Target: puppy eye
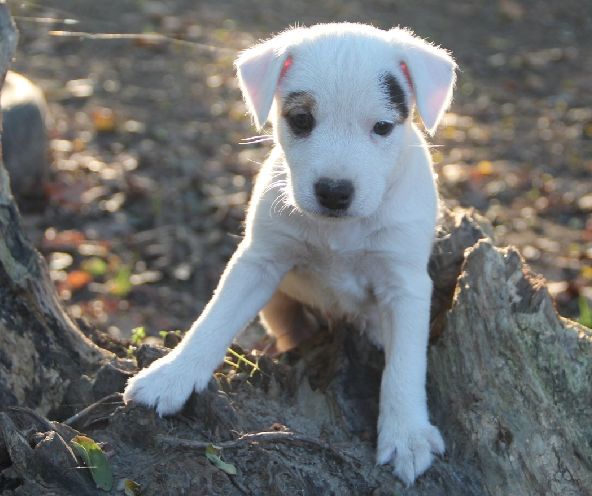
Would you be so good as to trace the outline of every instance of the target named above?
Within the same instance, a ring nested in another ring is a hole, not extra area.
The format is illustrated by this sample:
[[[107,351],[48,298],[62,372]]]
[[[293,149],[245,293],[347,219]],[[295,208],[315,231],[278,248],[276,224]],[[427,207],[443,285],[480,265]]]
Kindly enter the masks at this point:
[[[289,125],[293,132],[297,135],[302,135],[307,134],[311,132],[315,124],[314,119],[311,113],[307,112],[295,112],[297,113],[292,113],[287,116],[287,120]]]
[[[394,123],[387,121],[379,121],[374,125],[373,130],[374,133],[381,136],[388,136],[392,131],[394,127]]]

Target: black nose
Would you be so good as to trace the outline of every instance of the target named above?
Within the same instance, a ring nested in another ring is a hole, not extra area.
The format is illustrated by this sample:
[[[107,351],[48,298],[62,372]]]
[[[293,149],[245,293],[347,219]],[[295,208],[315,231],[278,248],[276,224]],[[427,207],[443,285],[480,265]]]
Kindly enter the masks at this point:
[[[346,209],[350,206],[354,193],[354,187],[351,181],[347,180],[334,180],[326,178],[320,178],[314,185],[315,194],[320,205],[331,210],[342,210]]]

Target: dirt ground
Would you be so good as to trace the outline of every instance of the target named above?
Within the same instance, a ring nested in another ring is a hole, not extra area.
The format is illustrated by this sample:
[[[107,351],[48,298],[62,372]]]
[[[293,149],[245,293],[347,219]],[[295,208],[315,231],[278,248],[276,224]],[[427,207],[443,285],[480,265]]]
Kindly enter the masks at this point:
[[[254,134],[234,79],[232,63],[237,51],[290,25],[343,20],[369,22],[383,28],[403,24],[452,51],[461,67],[453,107],[433,140],[433,153],[442,193],[448,203],[475,207],[492,221],[499,244],[516,244],[534,269],[546,275],[562,315],[578,318],[583,302],[592,302],[592,27],[592,10],[586,0],[420,1],[250,1],[220,0],[215,2],[124,0],[44,0],[10,2],[21,36],[14,67],[43,87],[50,107],[51,179],[45,190],[49,201],[43,209],[23,207],[27,231],[49,262],[59,293],[71,314],[116,337],[129,337],[131,329],[144,325],[149,336],[163,330],[186,329],[205,304],[241,234],[241,225],[253,177],[269,149],[267,145],[241,145],[240,141]],[[160,33],[167,38],[98,39],[86,36],[54,35],[52,31],[95,33]]]
[[[62,301],[85,330],[97,329],[125,340],[116,351],[125,358],[131,329],[141,326],[160,343],[159,331],[186,329],[205,304],[241,234],[241,225],[253,177],[269,148],[266,144],[243,145],[240,141],[255,134],[238,91],[232,66],[237,51],[291,24],[346,20],[369,22],[381,27],[404,25],[452,50],[461,68],[453,107],[431,143],[442,193],[448,204],[474,207],[492,222],[499,245],[516,244],[533,268],[546,276],[561,313],[576,319],[592,298],[592,167],[592,11],[584,0],[424,1],[411,2],[379,0],[361,2],[257,1],[44,0],[9,2],[22,36],[14,67],[43,87],[49,104],[51,173],[44,192],[48,202],[21,205],[26,231],[47,259]],[[483,494],[476,449],[488,443],[500,452],[481,451],[484,460],[514,461],[511,449],[527,445],[525,458],[531,458],[531,445],[512,442],[512,430],[477,428],[457,432],[458,399],[470,398],[472,414],[486,422],[499,421],[499,401],[474,403],[481,382],[464,381],[468,394],[446,396],[430,377],[432,411],[447,436],[449,451],[413,489],[405,490],[387,468],[374,466],[374,434],[381,358],[356,340],[357,333],[343,332],[302,357],[260,358],[260,374],[251,377],[249,366],[225,367],[217,386],[189,403],[182,414],[165,420],[140,407],[124,407],[116,394],[104,406],[62,424],[35,424],[33,432],[59,431],[66,443],[74,433],[66,423],[100,441],[111,462],[117,482],[111,494],[121,494],[123,477],[141,482],[145,494],[359,494],[468,495]],[[163,437],[228,441],[240,432],[281,431],[288,429],[306,436],[306,442],[225,448],[224,457],[238,468],[239,477],[228,477],[208,462],[201,451],[168,446]],[[75,494],[98,493],[73,458],[55,465],[69,478],[83,478]],[[525,393],[502,379],[521,377],[510,368],[490,374],[491,391],[516,391],[517,406]],[[585,405],[558,415],[560,425],[585,426],[590,416]],[[25,441],[26,451],[37,442],[36,451],[56,446],[56,436],[44,435]],[[134,361],[123,358],[107,369],[124,381]],[[12,476],[0,481],[6,491],[23,489],[14,465]],[[550,424],[537,409],[527,408],[530,427]],[[579,379],[573,397],[586,399],[589,380]],[[461,363],[441,350],[430,356],[446,364]],[[96,33],[132,33],[132,39],[97,37]],[[77,412],[90,403],[72,397],[68,407]],[[547,385],[554,394],[561,380],[550,374]],[[30,494],[51,494],[36,489],[40,479],[32,476]],[[554,372],[555,362],[543,361],[540,368]],[[438,376],[447,380],[451,369],[444,367]],[[513,430],[519,436],[527,431],[520,425]],[[507,359],[503,348],[495,364]],[[474,370],[493,371],[492,367],[474,366]],[[516,411],[508,408],[507,425]],[[528,360],[515,359],[508,362],[520,365]],[[558,462],[551,473],[564,471]]]

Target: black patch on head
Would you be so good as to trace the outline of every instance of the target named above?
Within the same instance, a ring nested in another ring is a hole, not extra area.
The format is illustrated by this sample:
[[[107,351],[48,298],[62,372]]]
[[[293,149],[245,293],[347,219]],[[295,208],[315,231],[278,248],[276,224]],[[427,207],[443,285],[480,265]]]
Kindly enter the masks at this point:
[[[296,91],[288,94],[284,99],[282,107],[283,113],[286,113],[295,108],[305,108],[311,111],[314,109],[316,103],[314,98],[311,93],[304,91]]]
[[[409,114],[409,108],[407,103],[405,94],[401,86],[395,77],[390,73],[386,73],[380,77],[380,82],[393,108],[397,110],[400,116],[402,121],[408,118]]]
[[[294,136],[299,137],[306,137],[311,133],[315,125],[314,112],[316,106],[316,102],[314,98],[309,92],[302,91],[293,92],[286,96],[282,105],[282,115],[286,120]]]

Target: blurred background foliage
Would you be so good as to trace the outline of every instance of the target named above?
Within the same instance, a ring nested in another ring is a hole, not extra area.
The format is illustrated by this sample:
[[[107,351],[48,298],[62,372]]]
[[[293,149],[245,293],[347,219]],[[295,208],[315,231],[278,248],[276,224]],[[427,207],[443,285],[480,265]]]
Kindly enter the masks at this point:
[[[493,223],[499,244],[516,244],[535,270],[545,275],[562,315],[591,320],[592,280],[592,11],[588,0],[471,0],[371,1],[119,0],[42,0],[38,1],[9,1],[21,35],[14,68],[42,87],[48,102],[50,171],[40,204],[22,206],[26,231],[46,257],[59,292],[71,314],[114,336],[128,338],[133,328],[144,327],[148,334],[187,327],[205,304],[238,240],[252,181],[270,146],[264,144],[240,145],[240,141],[256,133],[249,123],[234,77],[232,63],[238,51],[290,25],[337,21],[369,22],[383,29],[402,24],[452,51],[461,67],[453,106],[433,140],[433,157],[445,203],[476,208]],[[90,37],[88,33],[137,34],[129,38]]]

